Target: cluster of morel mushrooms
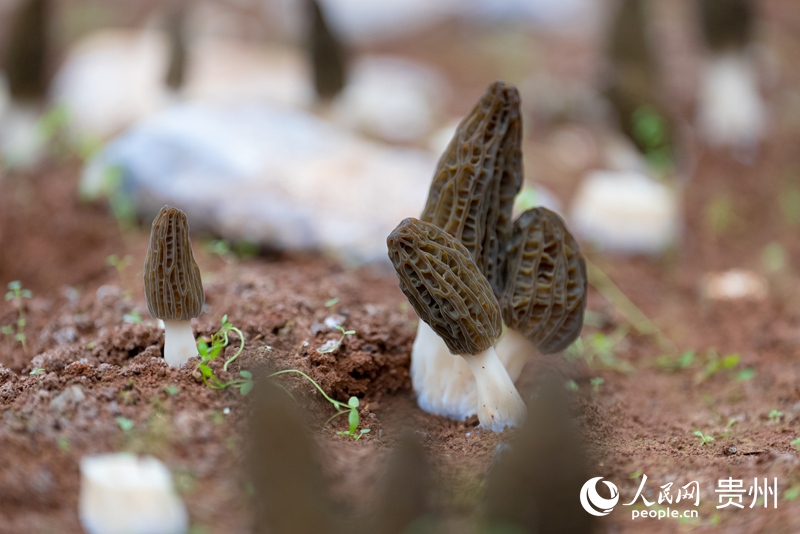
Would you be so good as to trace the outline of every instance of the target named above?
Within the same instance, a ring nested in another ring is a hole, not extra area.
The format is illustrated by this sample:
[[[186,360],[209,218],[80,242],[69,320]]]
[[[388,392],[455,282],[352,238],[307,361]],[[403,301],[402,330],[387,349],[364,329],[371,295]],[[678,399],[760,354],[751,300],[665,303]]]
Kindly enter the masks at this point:
[[[512,222],[512,207],[523,182],[520,99],[515,86],[495,81],[460,125],[439,161],[422,216],[403,220],[387,238],[388,251],[404,293],[421,319],[411,355],[411,379],[422,410],[459,420],[477,413],[481,426],[497,431],[522,424],[527,410],[514,384],[530,353],[548,354],[564,350],[578,335],[582,327],[587,291],[586,267],[577,243],[559,216],[543,207],[529,209]]]
[[[581,331],[586,300],[587,281],[585,264],[577,243],[559,216],[543,207],[529,209],[512,222],[512,208],[523,181],[521,146],[521,119],[519,94],[512,85],[495,81],[460,125],[439,161],[421,219],[406,218],[387,238],[389,256],[397,272],[402,290],[421,319],[411,355],[411,378],[421,409],[460,421],[477,413],[481,426],[497,431],[521,424],[525,417],[525,404],[514,386],[530,353],[550,354],[565,349]],[[186,214],[176,208],[165,205],[154,220],[144,271],[146,302],[152,316],[165,321],[165,358],[170,366],[179,366],[198,353],[189,320],[199,315],[205,300],[199,270],[193,258]]]

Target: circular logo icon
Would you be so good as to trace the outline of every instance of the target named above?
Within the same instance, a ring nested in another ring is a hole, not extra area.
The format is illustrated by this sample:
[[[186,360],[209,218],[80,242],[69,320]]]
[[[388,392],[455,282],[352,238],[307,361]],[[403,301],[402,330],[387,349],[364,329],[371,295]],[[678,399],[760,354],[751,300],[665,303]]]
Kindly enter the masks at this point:
[[[608,481],[602,481],[609,489],[611,494],[611,498],[607,499],[600,496],[597,491],[596,485],[604,477],[596,477],[587,481],[581,489],[580,496],[580,501],[584,509],[589,513],[596,516],[604,516],[610,513],[618,502],[619,498],[619,493],[616,485]]]

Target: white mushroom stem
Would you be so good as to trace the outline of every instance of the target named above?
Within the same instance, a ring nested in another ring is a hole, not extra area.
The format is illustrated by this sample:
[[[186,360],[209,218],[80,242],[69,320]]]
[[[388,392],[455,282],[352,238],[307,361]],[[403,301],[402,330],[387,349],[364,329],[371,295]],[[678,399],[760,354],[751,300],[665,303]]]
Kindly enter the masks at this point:
[[[456,420],[462,420],[476,413],[478,406],[478,397],[476,383],[469,366],[462,357],[450,353],[444,341],[424,321],[420,321],[411,354],[411,377],[413,387],[417,394],[418,404],[424,411]]]
[[[505,333],[495,347],[498,356],[503,365],[506,369],[513,383],[518,379],[526,362],[536,353],[536,349],[533,344],[522,334],[518,331],[511,328],[507,328]]]
[[[477,384],[478,398],[478,418],[482,427],[491,429],[496,432],[502,432],[506,426],[518,426],[523,423],[526,415],[526,407],[507,371],[498,357],[493,346],[482,352],[474,355],[462,355],[463,359],[467,362],[473,373]]]
[[[188,528],[188,518],[185,506],[174,490],[170,472],[164,464],[150,456],[142,457],[121,453],[111,453],[82,458],[80,463],[81,481],[79,504],[79,515],[82,526],[88,534],[184,534]]]
[[[186,363],[188,359],[198,354],[196,342],[190,321],[164,320],[165,340],[164,357],[169,366],[174,367],[179,367]]]

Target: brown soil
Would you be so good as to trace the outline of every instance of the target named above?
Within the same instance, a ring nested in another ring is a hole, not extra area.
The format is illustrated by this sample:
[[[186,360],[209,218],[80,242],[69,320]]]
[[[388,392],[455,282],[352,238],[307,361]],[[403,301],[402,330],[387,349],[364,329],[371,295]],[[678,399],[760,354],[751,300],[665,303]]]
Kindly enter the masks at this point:
[[[662,259],[589,256],[663,333],[663,338],[635,333],[616,306],[593,287],[588,308],[593,314],[583,338],[629,330],[609,358],[571,361],[559,356],[533,360],[522,375],[520,391],[527,396],[536,377],[552,368],[579,387],[572,398],[592,473],[616,482],[625,503],[636,493],[642,472],[648,476],[644,497],[657,500],[659,487],[673,481],[673,490],[693,480],[701,484],[700,519],[684,522],[648,519],[632,521],[624,508],[596,521],[597,530],[612,532],[795,532],[800,530],[800,457],[792,441],[800,435],[800,250],[796,214],[781,211],[788,193],[800,189],[799,114],[796,104],[800,54],[795,32],[800,16],[778,2],[764,2],[783,78],[772,90],[776,109],[773,132],[755,166],[741,165],[724,153],[700,152],[695,175],[685,191],[685,235],[681,247]],[[121,232],[102,206],[82,204],[77,198],[78,164],[60,161],[30,175],[0,174],[0,283],[20,279],[34,297],[23,301],[27,350],[5,335],[0,342],[0,533],[77,533],[78,461],[85,454],[124,450],[154,454],[170,466],[198,533],[249,533],[250,513],[246,478],[241,471],[242,429],[248,411],[247,399],[231,388],[220,392],[204,386],[191,365],[178,370],[167,367],[161,357],[164,337],[144,306],[140,274],[147,237],[140,229]],[[324,425],[333,410],[308,382],[296,377],[281,380],[311,415],[326,477],[336,502],[358,519],[366,513],[366,498],[378,485],[381,465],[402,426],[416,430],[443,481],[437,503],[451,517],[472,515],[497,446],[509,437],[478,430],[477,421],[453,422],[417,409],[407,373],[416,320],[390,271],[375,267],[348,268],[324,257],[304,256],[234,259],[209,254],[200,235],[194,246],[204,277],[208,308],[192,325],[205,337],[216,331],[224,314],[245,333],[247,346],[226,374],[215,361],[215,371],[226,380],[261,365],[305,371],[336,399],[361,398],[361,428],[372,429],[358,441],[336,434],[347,425],[341,418]],[[770,293],[766,300],[717,303],[703,300],[699,288],[706,273],[735,267],[752,269],[768,277]],[[745,481],[778,477],[778,509],[737,509],[716,509],[716,481],[728,477]],[[543,154],[529,173],[567,199],[577,178],[544,157],[546,138],[529,139],[526,154]],[[768,273],[761,259],[765,245],[778,242],[788,254],[786,268]],[[470,103],[480,83],[467,64],[459,68],[449,74],[468,83],[454,101]],[[320,355],[316,349],[341,335],[324,324],[331,315],[353,331],[335,352]],[[731,223],[715,232],[709,222],[709,207],[721,198],[729,199]],[[712,349],[720,355],[740,354],[734,368],[706,373]],[[13,301],[0,303],[0,325],[14,324],[19,317]],[[105,262],[110,254],[134,259],[120,274]],[[683,368],[674,364],[681,352],[694,350],[694,359]],[[703,447],[694,430],[716,438]],[[134,428],[123,431],[117,417],[132,420]],[[138,309],[142,322],[123,322]],[[594,389],[590,380],[596,376],[605,381]]]

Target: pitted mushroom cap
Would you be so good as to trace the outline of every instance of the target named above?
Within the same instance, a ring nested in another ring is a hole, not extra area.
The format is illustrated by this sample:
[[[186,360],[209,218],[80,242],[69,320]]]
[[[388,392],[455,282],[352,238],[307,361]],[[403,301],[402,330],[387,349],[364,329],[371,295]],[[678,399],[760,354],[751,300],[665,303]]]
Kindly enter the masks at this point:
[[[527,338],[544,354],[554,353],[564,349],[571,344],[581,331],[586,303],[588,282],[585,263],[576,241],[557,214],[541,206],[522,213],[515,222],[507,257],[507,285],[501,301],[503,319],[507,326],[520,332]]]
[[[498,295],[503,291],[502,268],[508,240],[512,229],[512,210],[515,197],[522,185],[521,118],[519,93],[514,86],[499,81],[493,83],[458,127],[451,141],[438,163],[421,220],[432,223],[459,240],[467,249]]]
[[[490,285],[478,268],[470,254],[461,242],[432,224],[411,218],[402,221],[387,238],[389,256],[396,270],[401,289],[420,318],[426,323],[443,339],[451,353],[459,355],[474,355],[486,350],[492,346],[501,333],[502,325],[499,305]]]
[[[199,269],[193,257],[187,218],[184,212],[174,207],[166,205],[159,212],[152,224],[149,246],[144,265],[144,282],[145,294],[148,310],[153,317],[164,320],[177,320],[186,321],[200,315],[204,301],[204,293]]]

